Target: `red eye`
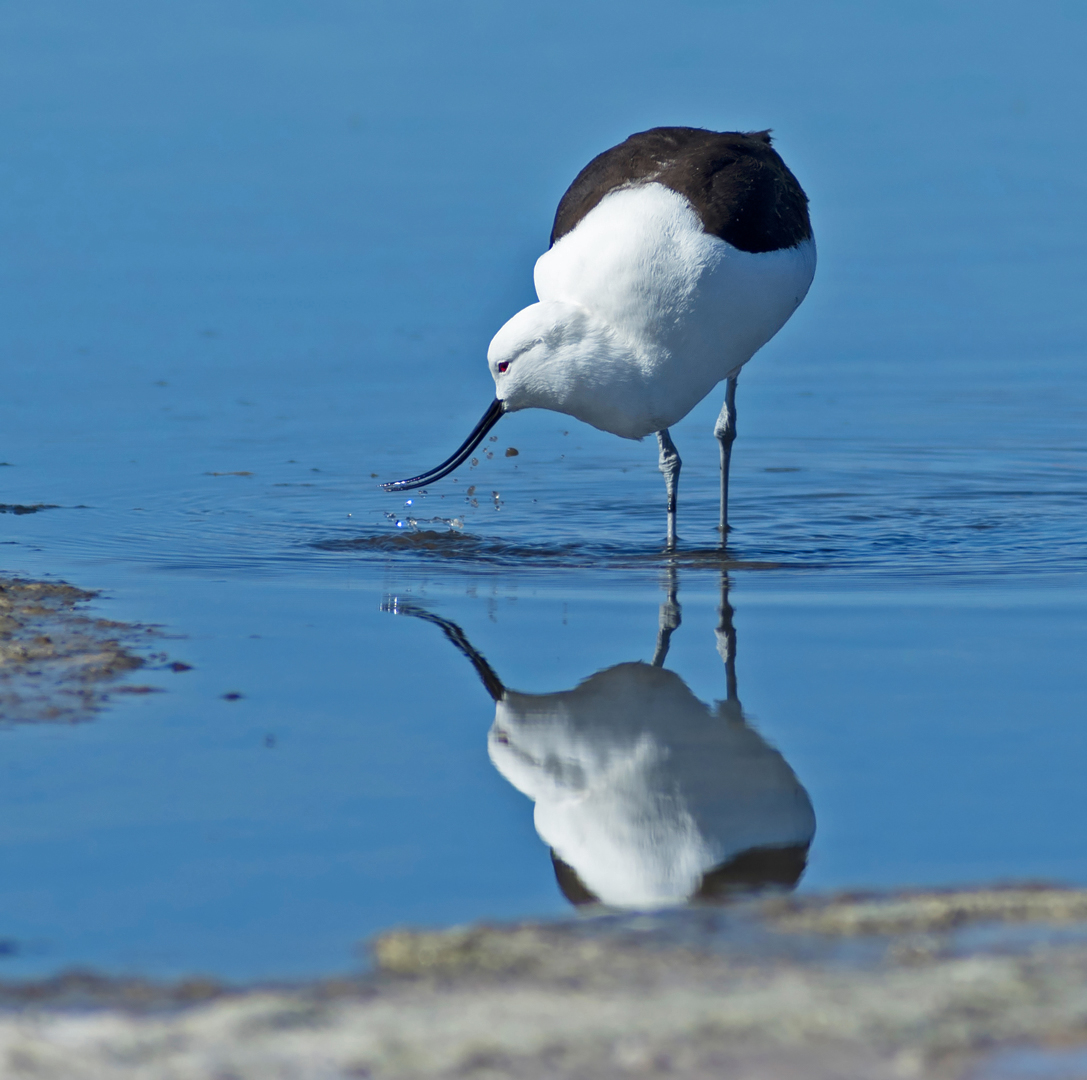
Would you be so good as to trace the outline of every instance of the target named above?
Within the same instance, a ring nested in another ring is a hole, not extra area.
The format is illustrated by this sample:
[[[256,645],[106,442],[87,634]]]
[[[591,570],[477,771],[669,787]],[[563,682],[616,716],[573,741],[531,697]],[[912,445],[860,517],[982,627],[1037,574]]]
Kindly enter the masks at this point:
[[[508,369],[510,362],[508,361],[502,361],[497,364],[497,369],[499,373],[504,373]]]

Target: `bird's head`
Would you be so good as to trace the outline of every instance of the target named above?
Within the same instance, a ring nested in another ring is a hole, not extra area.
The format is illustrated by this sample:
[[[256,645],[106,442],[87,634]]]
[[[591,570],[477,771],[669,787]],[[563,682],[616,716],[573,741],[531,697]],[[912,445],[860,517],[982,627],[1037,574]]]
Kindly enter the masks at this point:
[[[579,305],[560,301],[544,301],[531,305],[514,315],[495,335],[488,350],[488,365],[496,384],[496,397],[507,412],[531,408],[541,408],[564,413],[604,430],[627,437],[641,437],[645,430],[630,430],[631,419],[644,413],[644,383],[636,357],[608,323]]]
[[[525,308],[508,321],[494,337],[488,351],[488,364],[496,384],[496,398],[461,447],[441,465],[417,476],[381,485],[390,492],[422,487],[444,477],[463,464],[504,413],[531,408],[543,408],[568,414],[599,428],[627,437],[640,438],[647,430],[631,430],[630,415],[641,415],[629,406],[633,400],[644,413],[642,389],[636,363],[608,325],[578,305],[557,301],[543,301]]]
[[[529,408],[546,408],[565,412],[582,387],[592,379],[597,353],[607,344],[608,332],[606,325],[578,305],[557,301],[535,303],[517,313],[495,334],[488,351],[487,362],[496,386],[496,396],[509,412]]]

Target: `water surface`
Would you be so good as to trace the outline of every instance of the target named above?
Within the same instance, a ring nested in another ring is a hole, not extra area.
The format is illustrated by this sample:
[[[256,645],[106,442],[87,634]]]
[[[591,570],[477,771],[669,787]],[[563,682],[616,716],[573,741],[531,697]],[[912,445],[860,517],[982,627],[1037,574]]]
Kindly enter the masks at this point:
[[[192,4],[164,13],[113,0],[88,13],[65,2],[6,11],[0,269],[3,280],[0,518],[5,570],[106,590],[95,609],[106,617],[159,624],[188,671],[142,673],[166,692],[119,704],[90,724],[0,729],[1,974],[19,975],[81,964],[165,974],[203,970],[234,977],[312,974],[351,966],[355,942],[388,925],[569,914],[530,801],[487,754],[496,705],[477,672],[431,620],[393,615],[406,606],[454,624],[503,685],[525,695],[564,695],[596,674],[654,661],[711,718],[722,701],[740,701],[743,724],[806,793],[816,826],[799,889],[1037,877],[1087,882],[1082,659],[1087,638],[1087,403],[1082,16],[1068,6],[989,6],[984,17],[936,6],[671,5],[523,6]],[[420,494],[385,496],[376,484],[436,464],[463,438],[494,392],[482,358],[492,332],[531,297],[531,273],[564,186],[594,152],[657,122],[774,130],[778,146],[810,194],[821,265],[805,305],[741,376],[729,553],[716,555],[715,399],[672,430],[682,457],[679,555],[663,559],[663,489],[654,446],[616,440],[552,413],[504,418],[476,465]],[[719,650],[723,584],[735,617],[734,686]],[[661,604],[673,631],[660,659]]]

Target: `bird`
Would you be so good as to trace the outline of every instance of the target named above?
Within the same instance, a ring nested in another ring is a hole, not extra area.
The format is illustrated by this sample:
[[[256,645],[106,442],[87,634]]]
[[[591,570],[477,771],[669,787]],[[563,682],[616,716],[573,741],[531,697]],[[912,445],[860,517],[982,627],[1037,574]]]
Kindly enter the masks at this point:
[[[805,869],[816,826],[811,798],[786,761],[748,722],[738,698],[735,673],[735,630],[724,577],[717,647],[725,662],[728,696],[711,707],[698,699],[678,674],[665,668],[671,632],[680,624],[674,577],[660,615],[657,646],[652,662],[624,662],[595,673],[571,689],[552,693],[523,693],[507,687],[457,624],[409,599],[389,598],[384,610],[432,622],[471,663],[496,707],[487,752],[500,775],[533,801],[536,830],[548,848],[559,889],[573,905],[602,904],[616,908],[662,908],[697,901],[724,902],[743,893],[794,887]]]
[[[677,493],[681,459],[668,430],[723,381],[724,402],[713,432],[720,444],[720,543],[725,545],[728,531],[728,485],[732,446],[736,436],[736,388],[739,371],[781,328],[805,298],[816,271],[816,249],[804,190],[773,147],[770,131],[743,132],[660,126],[636,134],[594,158],[582,169],[559,202],[547,250],[535,263],[534,280],[538,301],[513,315],[491,340],[486,359],[497,390],[494,400],[458,451],[435,468],[410,478],[381,484],[386,491],[397,492],[430,485],[457,469],[505,414],[535,407],[559,412],[621,437],[634,440],[656,433],[667,501],[666,550],[675,550]]]

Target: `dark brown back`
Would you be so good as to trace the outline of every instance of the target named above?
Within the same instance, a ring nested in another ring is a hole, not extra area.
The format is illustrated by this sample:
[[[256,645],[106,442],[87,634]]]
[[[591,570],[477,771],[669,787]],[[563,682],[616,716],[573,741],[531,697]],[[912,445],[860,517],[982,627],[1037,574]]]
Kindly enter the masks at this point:
[[[698,128],[668,127],[638,133],[593,159],[578,175],[559,203],[551,236],[551,245],[568,233],[610,192],[622,187],[657,182],[686,197],[700,217],[704,230],[743,251],[757,253],[793,247],[812,236],[805,192],[771,145],[770,133],[713,132]]]

